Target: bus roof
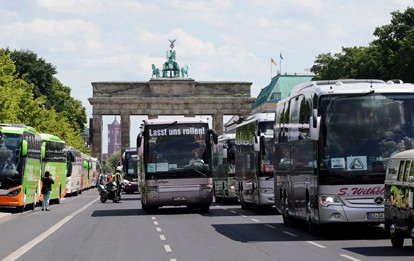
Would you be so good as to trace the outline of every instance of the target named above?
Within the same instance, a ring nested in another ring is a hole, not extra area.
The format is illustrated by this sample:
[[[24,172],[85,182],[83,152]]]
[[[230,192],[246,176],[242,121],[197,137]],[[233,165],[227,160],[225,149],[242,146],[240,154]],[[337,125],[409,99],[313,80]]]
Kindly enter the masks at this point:
[[[414,93],[414,84],[408,83],[403,83],[399,80],[386,82],[381,80],[369,79],[340,79],[338,80],[312,81],[301,84],[294,87],[291,93],[287,99],[300,93],[304,89],[308,88],[312,88],[317,95],[345,94],[362,93],[397,93],[399,92]]]
[[[64,141],[57,136],[50,134],[45,133],[41,133],[40,136],[41,136],[41,140],[55,141],[56,142],[65,143]]]
[[[21,134],[25,131],[33,133],[37,133],[36,129],[30,126],[27,126],[23,124],[5,124],[1,123],[0,126],[0,128],[1,132],[8,133],[12,133]]]
[[[242,126],[243,126],[252,122],[259,122],[274,121],[275,115],[275,113],[257,113],[251,115],[244,121],[237,125],[236,128]]]
[[[223,134],[218,137],[218,141],[224,141],[234,139],[236,138],[236,134],[234,133],[226,133],[228,134]]]
[[[391,158],[394,159],[414,159],[414,149],[409,149],[411,150],[406,150],[398,153],[392,156]]]
[[[168,119],[152,119],[144,120],[142,121],[146,124],[144,125],[154,125],[171,124],[175,123],[175,122],[179,124],[192,123],[208,123],[208,120],[203,118],[193,117],[176,117],[178,118]]]

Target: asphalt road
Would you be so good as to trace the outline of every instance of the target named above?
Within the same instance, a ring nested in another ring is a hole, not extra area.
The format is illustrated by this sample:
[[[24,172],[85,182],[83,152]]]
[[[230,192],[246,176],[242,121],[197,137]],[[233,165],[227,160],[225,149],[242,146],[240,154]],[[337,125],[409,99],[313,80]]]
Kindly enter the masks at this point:
[[[274,213],[257,214],[251,211],[241,209],[239,205],[213,205],[209,213],[201,213],[181,207],[161,208],[156,214],[147,214],[142,211],[139,199],[139,194],[123,195],[121,203],[108,202],[103,204],[99,201],[96,188],[83,193],[77,197],[65,198],[60,205],[51,205],[51,212],[41,212],[39,206],[33,211],[15,214],[0,211],[0,260],[7,260],[119,260],[201,261],[214,260],[236,261],[251,260],[259,261],[264,260],[316,260],[320,261],[343,260],[376,260],[414,260],[414,251],[411,246],[411,240],[407,239],[402,249],[394,249],[381,227],[351,226],[336,226],[325,229],[317,236],[310,235],[305,226],[299,223],[296,227],[291,228],[284,225],[281,216]]]

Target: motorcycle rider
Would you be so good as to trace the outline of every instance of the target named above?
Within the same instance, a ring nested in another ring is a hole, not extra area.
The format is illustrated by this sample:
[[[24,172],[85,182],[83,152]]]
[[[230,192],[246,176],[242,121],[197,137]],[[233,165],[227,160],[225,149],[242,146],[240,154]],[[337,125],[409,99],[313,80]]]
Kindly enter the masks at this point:
[[[122,174],[122,166],[117,166],[115,172],[112,177],[112,181],[116,182],[117,190],[116,192],[118,197],[120,198],[120,197],[122,186],[123,179]]]

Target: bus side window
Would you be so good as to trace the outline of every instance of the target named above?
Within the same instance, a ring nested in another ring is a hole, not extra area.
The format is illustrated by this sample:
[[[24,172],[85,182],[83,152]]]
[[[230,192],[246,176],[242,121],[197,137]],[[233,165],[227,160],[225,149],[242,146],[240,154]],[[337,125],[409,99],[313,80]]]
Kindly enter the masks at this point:
[[[412,178],[414,175],[414,160],[413,162],[412,160],[411,165],[409,176],[409,179],[407,180],[412,180]]]
[[[404,175],[403,181],[405,182],[407,181],[410,170],[411,163],[410,161],[406,161]]]
[[[400,163],[398,172],[397,181],[402,181],[402,180],[404,173],[404,165],[405,161],[401,160]]]

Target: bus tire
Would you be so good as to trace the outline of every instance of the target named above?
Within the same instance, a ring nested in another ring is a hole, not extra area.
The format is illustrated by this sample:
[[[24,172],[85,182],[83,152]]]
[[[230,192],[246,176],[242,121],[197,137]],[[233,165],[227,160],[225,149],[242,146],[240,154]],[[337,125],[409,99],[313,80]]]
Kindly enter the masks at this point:
[[[200,207],[200,212],[203,213],[209,213],[210,205],[204,205]]]
[[[30,210],[34,210],[36,206],[37,193],[35,192],[33,196],[33,203],[28,206],[29,211]]]
[[[317,235],[318,234],[320,229],[319,225],[315,224],[312,219],[311,212],[311,205],[309,201],[308,201],[306,205],[306,219],[309,232],[313,235]]]
[[[286,196],[285,195],[282,199],[282,215],[283,223],[287,226],[291,227],[295,224],[293,224],[293,219],[289,214],[288,208],[287,205],[287,200],[288,200]]]
[[[401,248],[403,246],[404,242],[404,238],[399,231],[395,231],[393,234],[392,232],[390,236],[391,240],[391,243],[394,248]]]

